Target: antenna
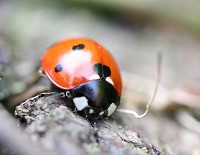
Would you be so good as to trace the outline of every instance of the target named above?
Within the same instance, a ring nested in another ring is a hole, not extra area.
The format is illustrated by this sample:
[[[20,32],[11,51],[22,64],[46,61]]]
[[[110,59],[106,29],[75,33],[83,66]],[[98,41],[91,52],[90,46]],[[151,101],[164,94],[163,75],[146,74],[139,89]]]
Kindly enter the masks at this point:
[[[162,60],[162,53],[160,52],[158,52],[157,57],[157,76],[156,85],[153,93],[149,101],[146,106],[146,109],[144,113],[140,115],[136,112],[131,110],[121,109],[117,109],[117,113],[118,112],[134,115],[137,118],[142,118],[147,115],[148,112],[151,104],[152,104],[157,94],[158,89],[160,81],[161,70]]]

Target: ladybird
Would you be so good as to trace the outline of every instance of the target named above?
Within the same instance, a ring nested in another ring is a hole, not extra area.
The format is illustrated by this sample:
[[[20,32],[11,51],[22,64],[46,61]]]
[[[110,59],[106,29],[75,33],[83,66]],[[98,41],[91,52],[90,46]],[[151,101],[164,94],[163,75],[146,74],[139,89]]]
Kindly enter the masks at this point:
[[[41,61],[41,67],[45,76],[58,88],[63,92],[65,92],[65,97],[69,98],[72,102],[74,108],[77,112],[86,117],[92,119],[94,118],[97,119],[110,116],[115,112],[120,103],[120,99],[122,92],[122,82],[120,72],[118,67],[115,61],[111,55],[103,46],[96,42],[90,39],[84,38],[75,38],[71,39],[63,40],[55,44],[46,51]]]

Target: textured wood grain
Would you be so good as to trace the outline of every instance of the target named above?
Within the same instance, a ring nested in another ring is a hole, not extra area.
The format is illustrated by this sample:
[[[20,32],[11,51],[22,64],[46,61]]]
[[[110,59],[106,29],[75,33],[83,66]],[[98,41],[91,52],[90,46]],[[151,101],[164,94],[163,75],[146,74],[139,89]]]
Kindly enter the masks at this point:
[[[94,122],[90,122],[83,118],[66,107],[66,102],[65,102],[59,98],[57,93],[53,93],[45,96],[44,95],[37,101],[35,103],[35,98],[27,100],[19,105],[16,109],[15,114],[21,122],[25,127],[25,131],[30,137],[34,142],[40,144],[41,147],[50,152],[55,151],[59,154],[115,154],[135,154],[139,155],[146,154],[156,155],[161,154],[159,150],[151,144],[144,141],[135,130],[126,126],[122,126],[119,118],[118,121],[113,118],[106,119],[100,120]]]

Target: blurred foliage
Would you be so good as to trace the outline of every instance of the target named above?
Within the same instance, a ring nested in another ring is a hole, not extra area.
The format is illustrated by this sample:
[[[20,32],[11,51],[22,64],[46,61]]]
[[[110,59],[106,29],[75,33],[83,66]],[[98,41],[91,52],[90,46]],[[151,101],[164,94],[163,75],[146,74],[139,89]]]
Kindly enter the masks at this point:
[[[183,1],[177,0],[164,1],[158,0],[83,0],[85,1],[79,0],[63,0],[57,1],[49,0],[45,0],[41,1],[38,0],[30,2],[37,5],[60,6],[64,8],[69,7],[83,8],[84,7],[100,13],[107,16],[116,16],[128,19],[129,20],[142,20],[162,22],[167,23],[171,22],[192,31],[200,33],[200,19],[199,21],[200,13],[200,2],[195,0],[181,0]]]

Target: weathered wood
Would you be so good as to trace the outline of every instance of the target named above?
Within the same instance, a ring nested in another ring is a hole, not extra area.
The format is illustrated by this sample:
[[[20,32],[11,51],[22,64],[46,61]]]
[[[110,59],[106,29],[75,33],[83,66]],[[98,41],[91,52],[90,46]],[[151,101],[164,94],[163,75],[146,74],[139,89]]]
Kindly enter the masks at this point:
[[[0,121],[1,119],[0,126],[0,154],[7,155],[7,154],[12,155],[37,155],[35,154],[42,155],[46,155],[47,151],[46,153],[43,149],[32,142],[27,135],[24,134],[24,131],[21,131],[17,126],[16,120],[5,110],[1,104],[0,105]],[[54,154],[52,151],[52,155]]]
[[[40,146],[46,149],[50,153],[51,151],[55,151],[59,154],[115,154],[121,154],[141,155],[146,154],[157,155],[162,154],[155,147],[141,139],[138,133],[132,129],[127,127],[121,126],[119,121],[117,121],[112,118],[102,120],[94,122],[90,122],[84,118],[75,113],[73,113],[70,109],[66,107],[66,102],[61,99],[57,93],[52,93],[49,95],[40,95],[43,97],[37,100],[34,98],[30,99],[19,105],[16,109],[15,114],[19,119],[21,123],[25,125],[25,131],[31,138],[34,142],[40,144]]]

